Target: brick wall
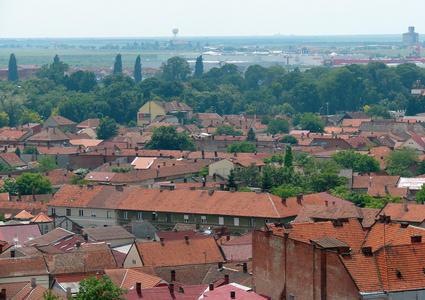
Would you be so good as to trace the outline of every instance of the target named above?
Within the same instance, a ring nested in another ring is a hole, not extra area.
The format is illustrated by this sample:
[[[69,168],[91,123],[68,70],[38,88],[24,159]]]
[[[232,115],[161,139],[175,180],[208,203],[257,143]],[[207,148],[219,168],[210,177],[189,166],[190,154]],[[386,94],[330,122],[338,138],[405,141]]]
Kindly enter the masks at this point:
[[[290,294],[294,295],[294,299],[361,299],[358,290],[339,258],[338,254],[332,251],[328,251],[315,248],[313,245],[261,231],[254,231],[253,238],[253,287],[256,292],[268,296],[272,299],[289,299]]]

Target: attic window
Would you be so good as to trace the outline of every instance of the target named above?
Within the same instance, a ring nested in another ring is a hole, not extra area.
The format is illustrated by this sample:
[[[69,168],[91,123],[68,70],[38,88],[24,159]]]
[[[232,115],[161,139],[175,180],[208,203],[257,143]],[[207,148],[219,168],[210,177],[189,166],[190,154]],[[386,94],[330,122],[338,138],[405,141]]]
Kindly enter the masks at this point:
[[[402,277],[402,275],[400,271],[398,270],[396,270],[396,274],[399,279],[403,278]]]

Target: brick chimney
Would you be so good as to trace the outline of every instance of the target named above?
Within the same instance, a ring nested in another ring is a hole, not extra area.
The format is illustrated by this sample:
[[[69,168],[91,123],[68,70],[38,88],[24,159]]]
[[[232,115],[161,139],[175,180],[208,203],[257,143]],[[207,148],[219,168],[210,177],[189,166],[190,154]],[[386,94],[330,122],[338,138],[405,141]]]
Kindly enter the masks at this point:
[[[230,275],[226,274],[224,276],[224,282],[225,280],[224,284],[229,284],[230,283],[229,276]]]
[[[233,291],[232,289],[230,292],[230,297],[231,299],[235,299],[236,298],[235,293],[234,289]]]
[[[34,278],[31,278],[31,286],[33,289],[36,285],[36,278],[32,277]]]
[[[185,241],[188,245],[189,243],[189,236],[187,235],[185,235]]]
[[[408,210],[408,204],[406,203],[404,203],[404,211],[407,212]]]
[[[385,186],[385,194],[389,194],[388,187],[387,183]]]
[[[75,246],[76,244],[77,249],[78,248],[81,246],[81,242],[78,240],[77,240]]]
[[[170,274],[171,272],[171,281],[176,281],[176,271],[175,270],[171,270]]]
[[[174,295],[174,283],[170,283],[169,286],[169,290],[171,295]]]
[[[34,202],[36,202],[35,189],[32,189],[32,197]]]
[[[296,196],[297,200],[297,203],[300,204],[301,204],[303,198],[303,194],[301,193]]]
[[[210,291],[214,290],[214,284],[212,283],[209,284],[209,289]]]
[[[21,201],[21,192],[22,191],[18,190],[18,200],[16,201]]]
[[[220,269],[220,271],[223,267],[223,262],[218,262],[218,269]]]
[[[160,237],[160,242],[163,246],[164,244],[164,238],[162,237]]]
[[[243,264],[243,272],[246,273],[247,273],[248,269],[247,268],[247,264],[245,261]]]
[[[141,292],[141,283],[140,282],[136,282],[136,288],[137,294],[139,294],[140,296]]]
[[[6,290],[5,288],[2,288],[0,294],[0,300],[5,300],[7,299],[7,295]]]
[[[286,206],[286,198],[282,198],[281,200],[282,204]]]
[[[16,254],[15,249],[11,249],[13,250],[10,250],[10,256],[11,258],[15,258]]]

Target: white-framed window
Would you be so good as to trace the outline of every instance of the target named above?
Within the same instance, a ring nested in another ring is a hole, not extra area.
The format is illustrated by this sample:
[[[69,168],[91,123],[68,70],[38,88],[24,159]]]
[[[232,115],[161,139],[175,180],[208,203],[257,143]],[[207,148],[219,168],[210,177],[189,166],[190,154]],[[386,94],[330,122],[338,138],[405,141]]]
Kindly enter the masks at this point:
[[[96,217],[96,211],[95,210],[91,210],[91,217]]]
[[[126,210],[124,213],[124,219],[128,219],[128,213]]]
[[[189,215],[184,215],[184,223],[188,223],[189,221]]]
[[[56,214],[56,209],[55,208],[51,208],[51,214],[54,215]]]
[[[112,218],[112,211],[107,211],[107,218]]]
[[[201,223],[206,224],[207,222],[206,216],[201,216]]]
[[[235,217],[234,220],[234,226],[239,226],[239,218]]]
[[[142,212],[138,212],[138,220],[143,220],[143,213]]]
[[[224,225],[224,217],[219,217],[219,225]]]
[[[271,222],[270,221],[269,219],[265,219],[265,223],[267,224]]]
[[[152,212],[152,221],[156,221],[157,219],[157,213],[156,212]]]
[[[249,226],[253,227],[254,225],[255,227],[255,222],[253,218],[249,219]]]
[[[83,210],[79,210],[79,216],[81,216],[79,217],[84,216],[84,211]]]

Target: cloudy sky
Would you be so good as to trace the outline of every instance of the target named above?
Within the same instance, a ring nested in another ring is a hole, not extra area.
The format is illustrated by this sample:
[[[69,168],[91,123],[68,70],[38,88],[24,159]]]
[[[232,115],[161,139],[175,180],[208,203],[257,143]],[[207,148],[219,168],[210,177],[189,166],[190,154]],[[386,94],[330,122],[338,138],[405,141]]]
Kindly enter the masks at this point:
[[[180,36],[252,36],[280,34],[285,35],[345,35],[368,34],[400,34],[407,31],[407,26],[415,26],[418,33],[425,33],[425,19],[422,14],[425,10],[425,0],[309,0],[297,1],[273,0],[118,0],[0,0],[0,38],[73,37],[164,37],[171,36],[171,28],[178,27]]]

